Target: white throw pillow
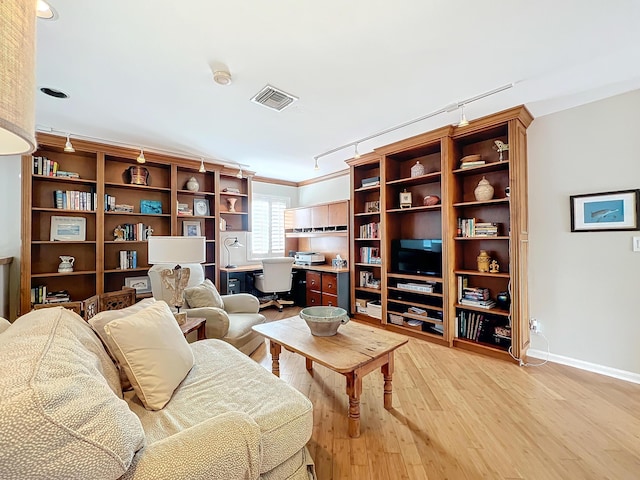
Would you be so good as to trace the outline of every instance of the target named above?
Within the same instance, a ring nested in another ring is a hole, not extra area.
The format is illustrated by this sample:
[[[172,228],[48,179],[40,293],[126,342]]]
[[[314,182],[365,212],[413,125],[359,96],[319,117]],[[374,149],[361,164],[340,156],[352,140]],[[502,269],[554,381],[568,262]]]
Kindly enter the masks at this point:
[[[213,307],[224,308],[224,304],[222,299],[214,284],[209,279],[205,279],[204,282],[197,286],[186,288],[184,292],[184,296],[190,308]]]
[[[164,301],[160,301],[134,314],[107,323],[104,328],[114,347],[114,354],[122,366],[137,395],[147,410],[158,410],[163,408],[170,399],[174,391],[186,376],[194,364],[193,354],[170,309]]]
[[[7,319],[0,317],[0,333],[4,332],[5,330],[11,326],[11,324]]]

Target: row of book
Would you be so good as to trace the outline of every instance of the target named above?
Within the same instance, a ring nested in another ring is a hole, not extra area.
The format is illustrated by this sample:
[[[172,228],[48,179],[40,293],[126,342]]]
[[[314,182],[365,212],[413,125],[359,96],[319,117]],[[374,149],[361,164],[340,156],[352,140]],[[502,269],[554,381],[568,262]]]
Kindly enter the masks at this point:
[[[457,223],[457,233],[458,237],[493,237],[498,236],[498,229],[499,225],[497,223],[487,222],[477,222],[475,218],[458,218]]]
[[[115,233],[115,240],[134,241],[147,241],[153,230],[150,226],[142,223],[138,223],[134,224],[130,223],[126,223],[117,226]]]
[[[460,311],[457,318],[458,324],[458,337],[471,340],[490,343],[495,341],[494,335],[497,328],[501,328],[496,326],[497,320],[494,318],[488,317],[481,313],[474,312]]]
[[[30,292],[31,296],[31,303],[34,304],[60,303],[67,302],[71,301],[69,294],[66,290],[49,292],[47,291],[47,287],[43,285],[32,287]]]
[[[123,270],[129,269],[133,269],[137,268],[137,251],[133,250],[121,250],[119,253],[119,259],[120,269]]]
[[[365,213],[376,213],[380,212],[380,202],[381,201],[378,200],[374,201],[366,201],[365,204]]]
[[[359,237],[362,238],[378,239],[380,232],[380,222],[373,222],[359,226]]]
[[[74,210],[93,211],[96,209],[97,199],[97,194],[93,191],[88,192],[84,191],[75,191],[69,190],[65,191],[61,190],[56,190],[52,193],[54,194],[54,202],[55,208],[59,209]]]
[[[52,176],[70,178],[78,178],[80,177],[79,173],[63,171],[59,170],[59,165],[57,161],[53,161],[43,156],[33,156],[33,163],[32,174],[37,175]]]
[[[362,263],[375,264],[381,264],[382,262],[380,255],[380,251],[378,247],[360,247],[360,257]]]

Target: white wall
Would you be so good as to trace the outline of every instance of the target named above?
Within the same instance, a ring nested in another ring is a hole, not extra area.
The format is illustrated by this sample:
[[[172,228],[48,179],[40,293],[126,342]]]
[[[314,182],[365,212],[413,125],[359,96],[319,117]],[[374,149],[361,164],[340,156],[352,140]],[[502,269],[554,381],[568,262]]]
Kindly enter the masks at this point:
[[[291,199],[290,207],[293,208],[298,206],[298,188],[293,186],[288,186],[254,181],[252,184],[252,190],[254,194],[259,194],[276,196],[287,197]]]
[[[10,269],[10,299],[9,306],[11,320],[16,318],[19,305],[20,263],[21,239],[21,156],[0,156],[0,257],[14,257]]]
[[[317,204],[350,199],[350,177],[349,174],[330,179],[325,181],[303,186],[299,188],[298,199],[299,197],[299,206],[307,206]]]
[[[541,322],[543,334],[548,338],[552,354],[629,372],[640,374],[640,296],[638,291],[640,268],[640,253],[632,253],[632,237],[640,232],[570,232],[570,195],[640,188],[640,141],[638,114],[640,90],[535,119],[528,131],[530,247],[529,270],[530,312]],[[532,339],[532,349],[546,350],[546,342],[534,335]]]

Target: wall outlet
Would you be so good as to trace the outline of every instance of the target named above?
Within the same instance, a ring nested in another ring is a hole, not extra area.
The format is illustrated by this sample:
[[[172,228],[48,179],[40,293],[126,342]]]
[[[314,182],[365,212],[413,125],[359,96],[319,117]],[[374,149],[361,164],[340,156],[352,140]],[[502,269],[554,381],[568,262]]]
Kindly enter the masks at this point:
[[[633,237],[632,250],[635,252],[640,252],[640,238],[639,236],[635,236]]]
[[[535,333],[539,333],[540,331],[540,326],[538,320],[535,318],[530,318],[530,322],[529,323],[531,332]]]

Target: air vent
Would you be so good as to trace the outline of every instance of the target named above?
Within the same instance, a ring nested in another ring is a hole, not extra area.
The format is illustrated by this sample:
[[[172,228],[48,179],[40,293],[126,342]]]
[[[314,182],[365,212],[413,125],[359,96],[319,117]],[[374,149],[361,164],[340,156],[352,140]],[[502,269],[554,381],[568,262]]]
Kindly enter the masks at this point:
[[[267,85],[251,99],[251,101],[277,111],[281,111],[298,99],[298,98],[287,93],[272,86]]]

